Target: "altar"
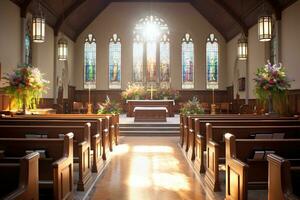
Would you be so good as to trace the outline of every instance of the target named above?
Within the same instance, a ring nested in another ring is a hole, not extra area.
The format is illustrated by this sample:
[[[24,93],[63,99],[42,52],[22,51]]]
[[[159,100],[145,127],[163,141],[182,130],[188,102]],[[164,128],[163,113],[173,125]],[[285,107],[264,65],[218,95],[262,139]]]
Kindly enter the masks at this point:
[[[127,117],[134,117],[134,111],[135,107],[165,107],[167,111],[167,117],[174,117],[174,111],[175,101],[173,100],[128,100],[126,101],[127,107]]]

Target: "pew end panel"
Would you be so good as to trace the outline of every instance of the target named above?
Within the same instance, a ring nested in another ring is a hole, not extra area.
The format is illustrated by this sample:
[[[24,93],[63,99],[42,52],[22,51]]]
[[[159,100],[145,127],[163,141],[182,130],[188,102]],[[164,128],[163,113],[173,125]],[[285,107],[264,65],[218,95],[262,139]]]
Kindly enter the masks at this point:
[[[77,185],[77,190],[82,191],[84,191],[86,187],[86,186],[91,179],[91,161],[90,157],[91,153],[90,140],[90,129],[91,125],[90,123],[86,123],[85,125],[84,132],[84,141],[78,144],[79,165],[79,179]]]
[[[247,200],[248,196],[247,185],[248,187],[248,170],[249,166],[245,163],[237,159],[236,160],[236,155],[235,136],[229,133],[225,133],[226,155],[226,184],[225,199],[228,200]]]
[[[53,177],[54,183],[53,187],[54,193],[54,199],[73,199],[73,133],[69,133],[65,135],[64,140],[64,157],[58,160],[53,163]]]
[[[206,163],[205,161],[206,167],[205,176],[205,180],[208,184],[209,188],[215,192],[218,191],[220,191],[219,174],[219,159],[218,161],[219,155],[219,145],[216,143],[212,141],[210,141],[207,143],[206,154]]]
[[[92,136],[91,146],[93,150],[93,157],[92,172],[94,173],[98,173],[103,166],[104,162],[103,161],[102,142],[101,136],[99,134]]]
[[[4,197],[4,199],[9,200],[24,200],[22,199],[38,200],[39,198],[39,180],[38,171],[39,153],[35,152],[33,152],[21,158],[20,163],[19,184],[18,188],[16,190]]]
[[[205,172],[204,159],[204,153],[205,149],[204,145],[205,141],[204,137],[202,135],[198,135],[196,136],[195,147],[195,161],[194,163],[195,167],[200,173],[204,173]]]
[[[289,161],[279,156],[274,154],[270,154],[267,158],[268,162],[268,200],[299,200],[300,198],[293,194],[293,190],[291,176],[291,165]]]

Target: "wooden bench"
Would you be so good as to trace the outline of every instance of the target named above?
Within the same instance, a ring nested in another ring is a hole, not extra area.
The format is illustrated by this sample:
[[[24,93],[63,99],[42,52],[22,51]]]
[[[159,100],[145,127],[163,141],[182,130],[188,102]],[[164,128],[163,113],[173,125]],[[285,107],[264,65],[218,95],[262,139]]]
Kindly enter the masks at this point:
[[[219,163],[222,162],[224,163],[225,155],[225,151],[224,134],[229,133],[234,134],[236,138],[241,139],[255,139],[255,134],[260,137],[264,136],[273,137],[272,133],[276,133],[275,137],[278,136],[282,137],[282,135],[285,139],[296,138],[300,138],[300,126],[213,126],[208,123],[207,125],[206,142],[207,146],[206,147],[206,151],[205,162],[203,160],[202,163],[205,163],[205,178],[206,181],[212,190],[217,191],[219,190]],[[206,140],[200,140],[202,142]],[[204,145],[198,144],[202,146]],[[284,135],[281,134],[284,133]]]
[[[189,146],[188,141],[189,143],[189,137],[188,139],[189,134],[189,130],[193,129],[192,124],[192,120],[196,118],[200,118],[200,121],[211,120],[215,121],[218,120],[299,120],[299,117],[295,116],[273,116],[263,115],[243,114],[225,114],[209,115],[205,114],[201,115],[185,115],[181,114],[180,117],[180,142],[181,147],[188,151]],[[200,128],[202,131],[201,127]]]
[[[7,118],[0,121],[0,125],[36,125],[59,126],[84,126],[88,121],[91,125],[90,129],[91,135],[91,142],[90,146],[93,151],[92,168],[92,172],[96,173],[100,171],[104,164],[103,160],[106,160],[106,153],[108,146],[109,148],[108,141],[108,129],[104,127],[108,127],[108,120],[103,119],[83,120],[79,120],[49,119],[12,119]]]
[[[90,120],[103,119],[108,121],[108,127],[104,127],[108,129],[109,147],[110,151],[113,151],[113,144],[117,145],[119,142],[119,115],[115,114],[48,114],[46,115],[16,115],[12,117],[2,116],[2,119],[10,118],[19,119],[25,119],[23,118],[30,119],[62,119],[83,120]]]
[[[135,107],[133,111],[134,113],[134,121],[137,122],[166,122],[167,108],[163,107]]]
[[[91,156],[90,149],[90,123],[85,123],[84,126],[56,126],[28,125],[0,125],[0,131],[1,129],[0,138],[19,138],[34,137],[34,138],[38,137],[43,138],[41,137],[48,138],[58,138],[72,131],[74,135],[74,147],[73,149],[74,161],[79,163],[78,175],[77,186],[77,190],[84,191],[86,187],[91,179],[91,163],[90,154]]]
[[[36,151],[20,158],[18,163],[7,163],[0,161],[0,177],[1,175],[0,186],[1,189],[0,196],[1,199],[12,200],[21,200],[26,199],[39,200],[39,186],[38,165],[39,155]]]
[[[237,199],[246,200],[248,197],[248,189],[266,189],[268,182],[268,163],[266,159],[258,160],[251,157],[254,151],[258,150],[263,151],[273,151],[277,154],[284,156],[293,156],[293,154],[299,154],[300,148],[300,139],[235,139],[235,136],[229,133],[225,134],[226,152],[226,188],[225,195],[226,199],[234,200]]]
[[[20,159],[20,157],[23,157],[24,153],[29,150],[45,150],[46,154],[46,157],[40,157],[39,162],[39,189],[40,199],[49,198],[58,200],[63,199],[73,199],[73,133],[68,133],[62,138],[33,138],[35,139],[27,138],[0,138],[0,149],[4,151],[4,157],[0,160],[4,162],[13,162],[13,160]],[[51,193],[47,193],[50,189]]]
[[[270,154],[267,159],[268,161],[268,199],[273,200],[300,200],[300,155],[298,158],[286,159],[274,154]]]

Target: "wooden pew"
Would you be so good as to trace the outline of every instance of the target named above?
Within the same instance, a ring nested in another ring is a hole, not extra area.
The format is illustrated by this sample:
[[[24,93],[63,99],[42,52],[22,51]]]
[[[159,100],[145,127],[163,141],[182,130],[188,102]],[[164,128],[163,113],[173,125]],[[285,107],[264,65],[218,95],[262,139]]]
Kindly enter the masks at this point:
[[[36,152],[34,152],[29,154],[22,157],[19,161],[19,163],[8,163],[0,162],[0,174],[1,178],[0,189],[1,187],[0,197],[1,199],[10,200],[24,200],[22,199],[31,200],[39,200],[39,185],[38,166],[39,154]]]
[[[31,125],[0,125],[1,134],[0,132],[0,138],[25,138],[29,135],[36,135],[41,137],[44,135],[48,138],[59,138],[61,134],[66,134],[72,131],[74,135],[74,157],[74,161],[79,163],[78,175],[79,175],[77,183],[77,190],[84,191],[86,187],[91,179],[91,175],[90,144],[90,123],[85,123],[85,126],[53,126]]]
[[[284,138],[300,138],[300,126],[240,126],[213,126],[208,123],[207,126],[207,132],[206,139],[207,139],[205,167],[206,170],[205,175],[205,179],[208,184],[212,190],[217,191],[219,190],[219,163],[223,161],[225,157],[225,153],[224,134],[229,132],[235,135],[236,138],[241,139],[247,139],[254,138],[253,134],[257,133],[261,134],[262,133],[269,133],[267,134],[276,133],[285,133]]]
[[[186,130],[189,139],[187,151],[188,156],[192,161],[197,160],[197,170],[200,170],[202,174],[205,171],[203,165],[203,158],[204,160],[203,154],[206,149],[207,138],[206,135],[206,125],[208,122],[215,126],[248,126],[246,125],[253,126],[253,125],[260,126],[273,126],[271,125],[295,126],[300,125],[300,120],[294,120],[297,118],[290,120],[283,120],[279,118],[277,119],[262,119],[264,120],[256,119],[246,120],[242,119],[228,120],[221,119],[217,120],[201,120],[198,118],[191,118],[193,119],[188,118],[190,124],[190,130]],[[223,135],[220,136],[223,138]],[[194,121],[197,120],[197,122]],[[199,136],[196,135],[199,134]]]
[[[39,162],[39,187],[40,199],[43,199],[45,197],[50,198],[48,193],[46,194],[42,192],[50,189],[53,196],[51,198],[56,200],[65,199],[73,199],[73,133],[68,133],[62,138],[33,138],[35,139],[27,138],[0,138],[0,149],[4,151],[4,156],[1,160],[6,162],[18,159],[23,156],[26,151],[31,150],[40,150],[42,149],[46,151],[46,157],[44,158],[40,157]],[[43,194],[48,196],[42,196]]]
[[[268,155],[268,198],[270,200],[299,200],[300,198],[300,160],[300,156],[298,151],[298,158],[288,159],[283,158],[277,155],[273,154]]]
[[[108,130],[105,128],[105,123],[109,123],[104,119],[83,120],[79,120],[49,119],[25,119],[21,118],[21,119],[17,118],[17,119],[6,118],[2,120],[0,120],[0,125],[36,125],[59,126],[84,126],[88,121],[91,125],[90,129],[91,135],[91,140],[90,138],[91,143],[90,145],[92,150],[93,150],[92,168],[92,172],[96,173],[100,171],[100,170],[103,166],[103,160],[106,160],[106,147],[108,147]],[[109,124],[106,124],[107,128]],[[103,143],[103,141],[107,141]]]
[[[236,139],[235,136],[229,133],[225,133],[226,153],[226,189],[225,193],[226,199],[231,200],[239,199],[242,200],[246,200],[248,197],[248,189],[260,189],[267,188],[268,174],[268,164],[266,160],[256,160],[250,157],[251,153],[255,150],[270,150],[274,151],[278,154],[284,156],[292,156],[293,152],[299,153],[300,147],[300,139]]]
[[[183,124],[180,124],[181,129],[180,136],[180,143],[181,147],[185,149],[186,153],[188,151],[189,147],[189,134],[188,134],[191,129],[193,129],[191,121],[196,118],[200,118],[200,121],[211,120],[217,121],[218,120],[299,120],[299,117],[295,116],[290,116],[292,117],[286,116],[273,116],[263,115],[243,114],[225,114],[209,115],[205,114],[203,115],[180,115],[180,122]],[[204,129],[200,127],[200,131]]]
[[[111,114],[49,114],[45,115],[16,115],[11,118],[18,119],[16,118],[23,119],[25,118],[30,119],[65,119],[88,120],[103,119],[108,120],[108,127],[105,127],[108,129],[109,133],[108,138],[109,136],[109,147],[110,151],[113,151],[113,145],[116,144],[116,146],[119,142],[118,143],[119,137],[119,115]],[[4,119],[9,117],[2,116],[3,120]]]

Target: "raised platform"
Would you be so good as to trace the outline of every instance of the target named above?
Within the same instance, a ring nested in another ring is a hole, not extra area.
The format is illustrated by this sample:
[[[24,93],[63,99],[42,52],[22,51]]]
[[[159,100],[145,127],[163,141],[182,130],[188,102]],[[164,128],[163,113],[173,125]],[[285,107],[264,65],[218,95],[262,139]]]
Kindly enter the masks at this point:
[[[166,122],[134,122],[134,118],[132,117],[126,117],[126,115],[121,115],[120,118],[120,135],[123,136],[179,136],[180,129],[179,128],[179,116],[175,114],[175,117],[168,117]]]

